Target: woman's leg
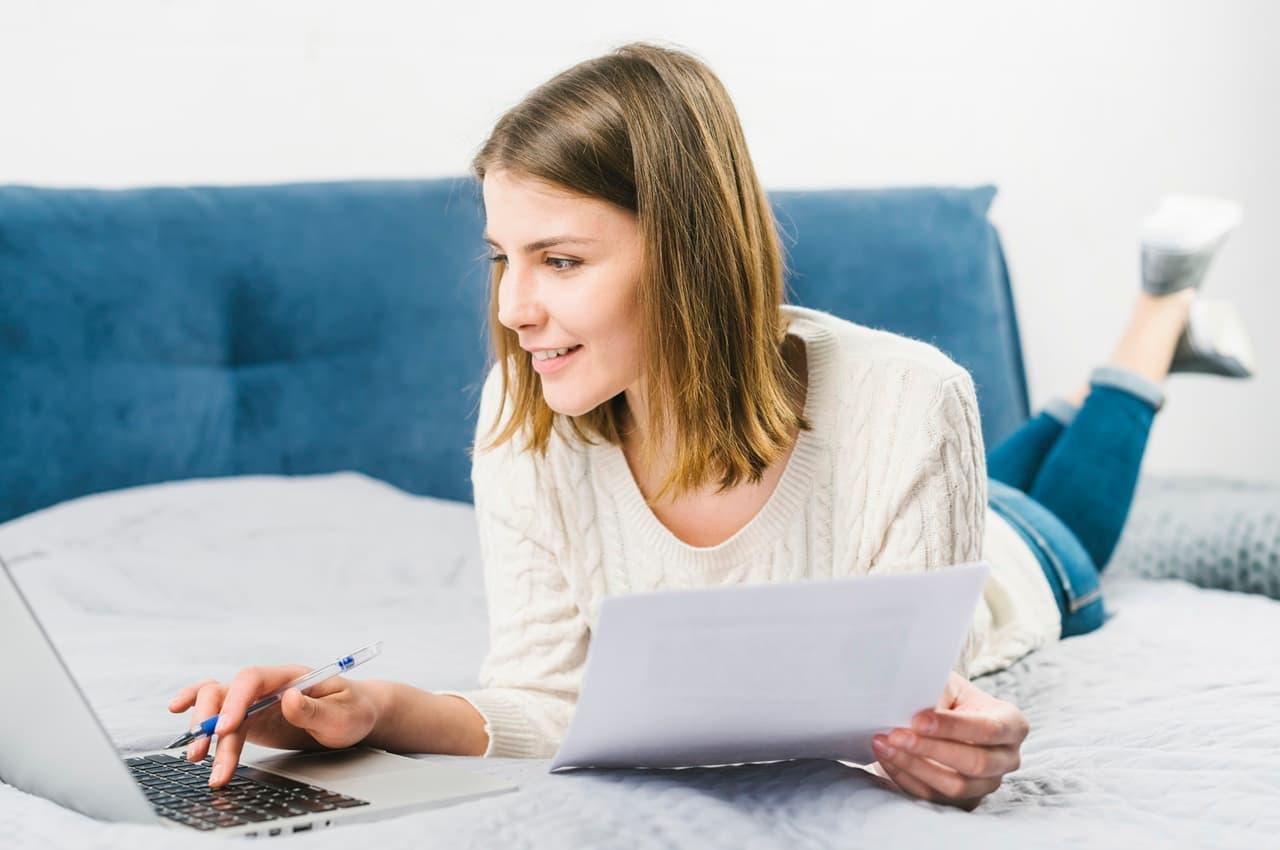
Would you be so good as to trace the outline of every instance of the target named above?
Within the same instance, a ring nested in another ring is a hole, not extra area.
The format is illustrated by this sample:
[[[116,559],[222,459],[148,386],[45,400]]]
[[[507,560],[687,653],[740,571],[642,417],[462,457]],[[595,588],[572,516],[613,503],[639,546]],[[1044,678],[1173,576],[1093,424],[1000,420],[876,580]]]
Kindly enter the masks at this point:
[[[1100,571],[1104,569],[1116,545],[1130,509],[1152,421],[1163,403],[1163,389],[1139,374],[1111,366],[1096,368],[1090,380],[1091,390],[1070,426],[1066,428],[1046,457],[1028,494],[1058,517],[1078,537]]]
[[[1188,315],[1194,292],[1188,289],[1162,296],[1141,294],[1128,326],[1107,365],[1094,370],[1090,378],[1088,394],[1080,408],[1046,454],[1028,492],[1074,532],[1101,571],[1109,561],[1129,513],[1152,420],[1164,403],[1163,383]]]
[[[1078,405],[1064,398],[1054,398],[1041,411],[999,442],[987,455],[987,469],[989,477],[1009,485],[1023,492],[1029,492],[1043,461],[1066,426],[1071,423]]]
[[[1111,365],[1137,374],[1158,387],[1168,373],[1194,297],[1193,291],[1188,289],[1164,296],[1141,295],[1130,322],[1111,359]],[[1029,494],[1044,462],[1062,434],[1072,426],[1077,412],[1094,385],[1091,381],[1078,388],[1071,395],[1052,398],[1043,410],[997,444],[987,455],[989,476]],[[1108,382],[1104,374],[1102,382],[1105,386]]]

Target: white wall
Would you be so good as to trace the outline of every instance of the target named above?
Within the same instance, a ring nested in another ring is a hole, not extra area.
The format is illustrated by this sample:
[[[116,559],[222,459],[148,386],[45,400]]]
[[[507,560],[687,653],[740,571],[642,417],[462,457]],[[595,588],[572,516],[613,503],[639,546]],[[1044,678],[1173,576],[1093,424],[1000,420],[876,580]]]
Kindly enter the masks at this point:
[[[1002,189],[991,216],[1000,225],[1014,278],[1034,403],[1072,386],[1108,354],[1138,287],[1137,223],[1165,191],[1215,192],[1242,201],[1247,217],[1210,270],[1207,293],[1234,299],[1246,312],[1258,350],[1262,377],[1247,382],[1175,375],[1148,454],[1149,470],[1209,471],[1280,480],[1280,452],[1272,447],[1273,419],[1280,410],[1280,340],[1270,324],[1280,318],[1280,63],[1269,42],[1280,29],[1280,5],[1268,1],[1019,3],[1015,1],[771,3],[744,12],[738,3],[647,2],[626,13],[602,3],[236,2],[150,2],[5,4],[0,10],[0,183],[112,186],[460,174],[497,115],[554,72],[631,39],[654,39],[685,47],[708,61],[735,97],[761,177],[769,188],[994,182]]]

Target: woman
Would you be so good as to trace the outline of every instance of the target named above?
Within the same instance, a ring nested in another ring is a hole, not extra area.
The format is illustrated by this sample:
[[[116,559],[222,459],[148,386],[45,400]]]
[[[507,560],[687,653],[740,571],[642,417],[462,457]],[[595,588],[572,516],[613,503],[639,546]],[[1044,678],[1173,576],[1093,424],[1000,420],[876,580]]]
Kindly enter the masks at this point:
[[[212,786],[226,783],[246,739],[286,748],[342,747],[360,742],[394,751],[549,757],[567,731],[600,601],[607,595],[664,588],[832,578],[878,572],[936,569],[985,557],[994,568],[963,652],[937,707],[876,739],[877,772],[911,795],[971,809],[1017,767],[1028,720],[1014,705],[988,696],[968,681],[1055,639],[1096,629],[1104,618],[1096,583],[1127,512],[1147,432],[1180,338],[1189,337],[1175,368],[1223,369],[1223,355],[1188,317],[1203,266],[1187,266],[1175,242],[1150,243],[1144,294],[1111,363],[1075,394],[1080,412],[1058,400],[985,458],[973,383],[964,370],[928,344],[783,304],[783,266],[769,204],[755,176],[735,111],[717,77],[687,54],[639,43],[567,70],[536,90],[500,120],[472,164],[483,191],[494,268],[490,318],[497,362],[483,388],[473,478],[490,612],[490,646],[477,691],[429,693],[400,683],[333,679],[241,724],[248,703],[302,672],[297,666],[246,669],[229,685],[206,681],[183,690],[169,706],[200,720],[221,711]],[[1204,256],[1226,235],[1221,222],[1197,243]],[[207,738],[188,749],[192,761],[205,757]]]

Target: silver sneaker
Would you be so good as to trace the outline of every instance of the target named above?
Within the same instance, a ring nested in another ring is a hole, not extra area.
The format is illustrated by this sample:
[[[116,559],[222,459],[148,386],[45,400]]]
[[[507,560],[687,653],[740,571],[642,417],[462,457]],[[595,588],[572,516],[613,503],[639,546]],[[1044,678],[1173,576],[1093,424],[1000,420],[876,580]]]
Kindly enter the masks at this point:
[[[1242,220],[1242,207],[1234,201],[1202,196],[1176,195],[1163,197],[1159,208],[1141,222],[1141,240],[1142,289],[1154,295],[1168,294],[1188,287],[1198,288],[1215,253]]]
[[[1252,345],[1238,309],[1229,301],[1201,299],[1197,296],[1191,305],[1188,321],[1178,342],[1169,372],[1212,374],[1236,378],[1253,377],[1255,370],[1255,360]]]

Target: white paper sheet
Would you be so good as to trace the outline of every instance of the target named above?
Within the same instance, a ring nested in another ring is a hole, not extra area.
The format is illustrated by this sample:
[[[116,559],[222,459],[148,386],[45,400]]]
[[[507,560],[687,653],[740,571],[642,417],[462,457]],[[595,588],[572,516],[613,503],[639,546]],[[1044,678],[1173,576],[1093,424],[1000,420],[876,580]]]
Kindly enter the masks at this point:
[[[935,706],[960,654],[990,567],[983,561],[918,573],[646,593],[605,598],[591,642],[580,695],[570,728],[549,770],[577,767],[674,767],[721,765],[812,757],[867,763],[877,760],[870,746],[871,735],[909,724],[914,712]]]

